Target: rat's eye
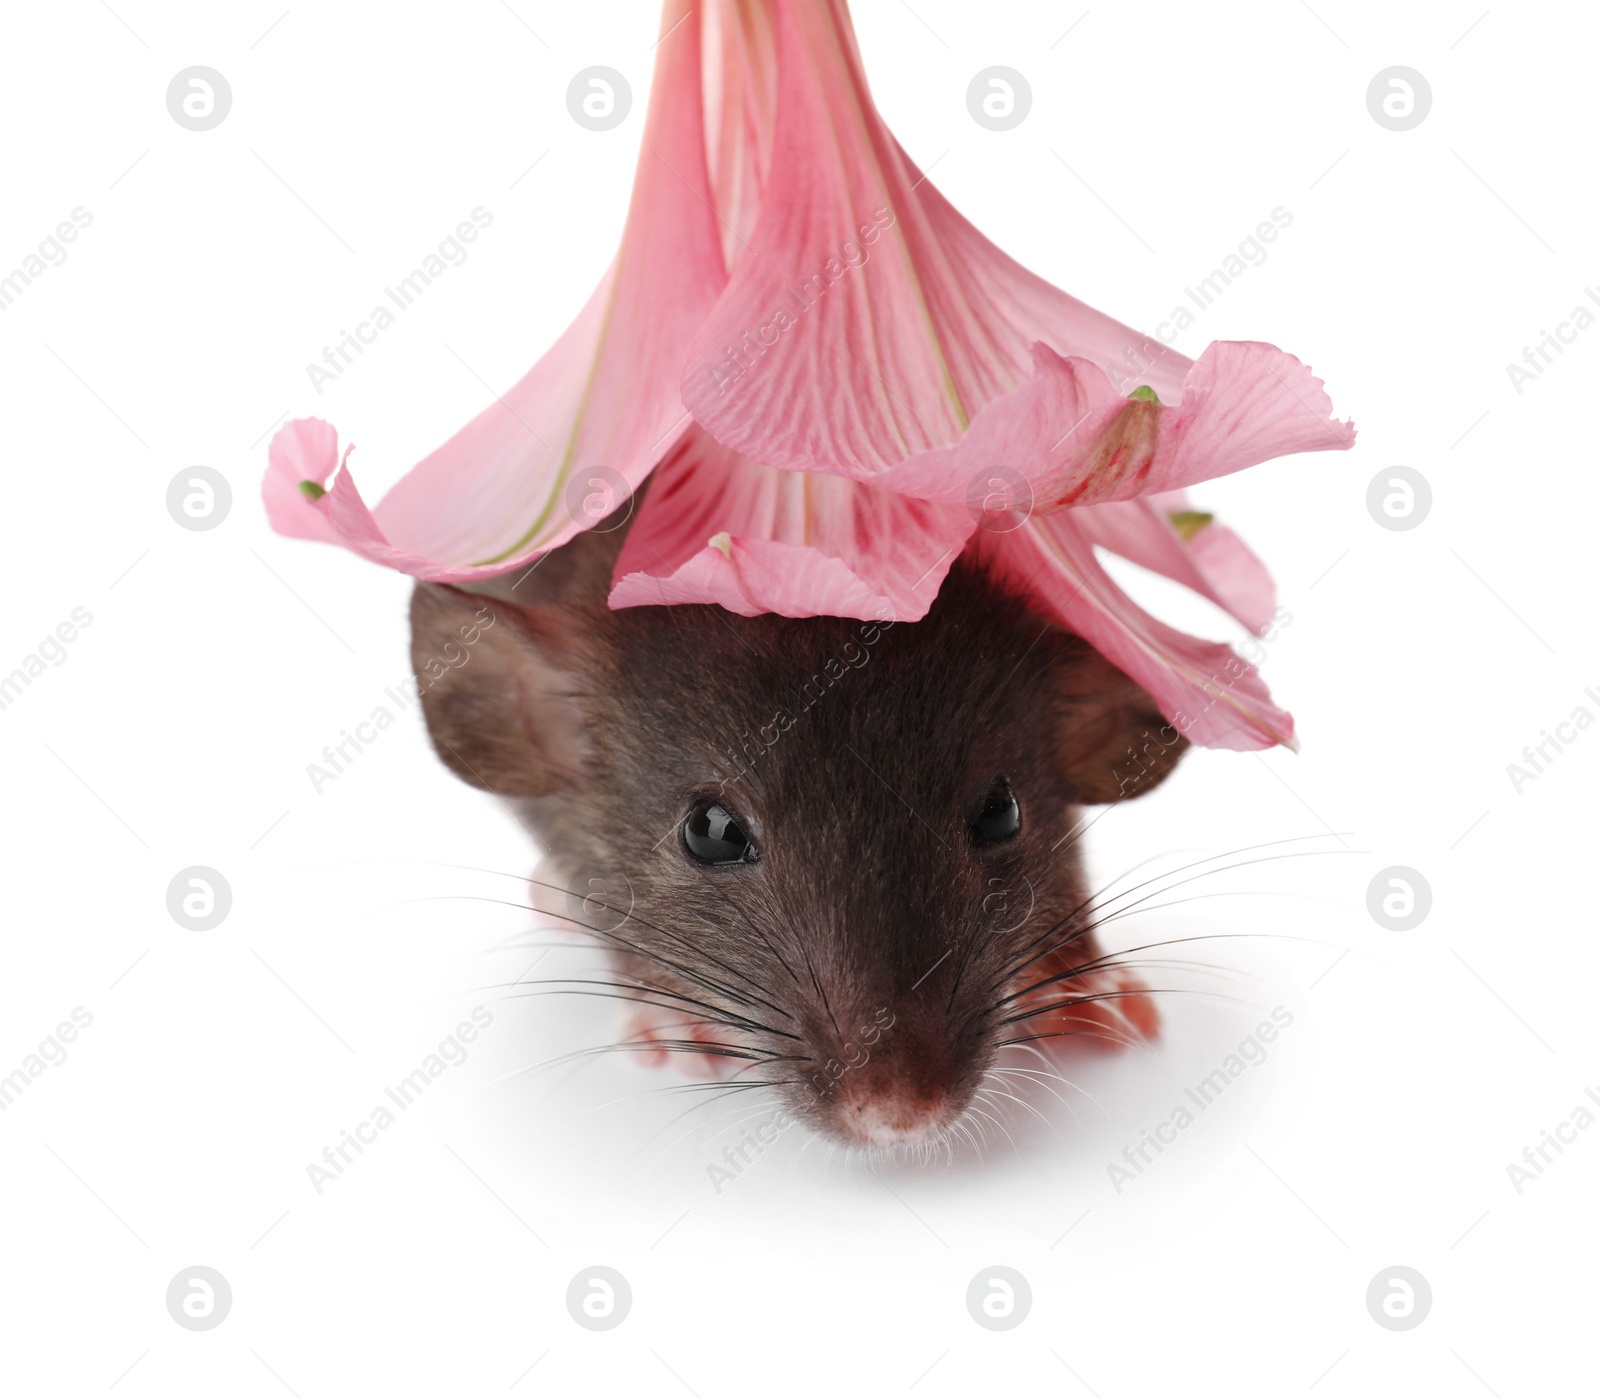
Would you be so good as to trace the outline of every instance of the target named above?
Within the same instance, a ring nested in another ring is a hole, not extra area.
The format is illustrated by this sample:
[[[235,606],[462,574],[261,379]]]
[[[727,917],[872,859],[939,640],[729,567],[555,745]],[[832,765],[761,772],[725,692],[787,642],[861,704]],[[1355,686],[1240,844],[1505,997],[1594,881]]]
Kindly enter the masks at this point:
[[[736,816],[727,808],[712,798],[701,797],[695,801],[684,821],[682,830],[685,847],[693,858],[702,863],[717,866],[751,863],[758,858],[756,849]]]
[[[992,784],[979,811],[968,823],[969,834],[973,844],[981,846],[995,844],[1012,838],[1019,832],[1021,824],[1020,807],[1005,775],[998,775]]]

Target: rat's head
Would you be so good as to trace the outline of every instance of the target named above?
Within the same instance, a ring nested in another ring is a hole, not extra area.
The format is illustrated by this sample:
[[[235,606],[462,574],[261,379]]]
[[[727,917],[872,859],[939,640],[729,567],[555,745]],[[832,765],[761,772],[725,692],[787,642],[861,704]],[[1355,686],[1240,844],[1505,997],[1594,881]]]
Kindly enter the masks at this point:
[[[1077,833],[1083,805],[1119,800],[1154,787],[1184,747],[1147,695],[1081,640],[1053,627],[964,562],[953,570],[927,617],[914,623],[737,616],[712,606],[605,608],[612,545],[581,536],[514,588],[501,584],[492,596],[419,583],[413,601],[413,650],[430,730],[442,760],[468,782],[515,800],[553,853],[556,880],[582,900],[660,1047],[726,1054],[743,1077],[767,1080],[791,1114],[849,1143],[883,1145],[936,1139],[966,1112],[1000,1045],[1040,1032],[1042,1004],[1060,1006],[1105,985],[1090,929]]]

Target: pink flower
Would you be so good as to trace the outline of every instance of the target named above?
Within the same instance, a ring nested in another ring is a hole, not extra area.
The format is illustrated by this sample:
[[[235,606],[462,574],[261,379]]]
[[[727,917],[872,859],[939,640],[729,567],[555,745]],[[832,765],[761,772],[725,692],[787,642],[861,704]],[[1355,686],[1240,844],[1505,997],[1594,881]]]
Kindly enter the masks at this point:
[[[518,569],[594,523],[655,473],[619,559],[611,606],[710,601],[746,614],[922,617],[954,560],[969,547],[1143,685],[1190,740],[1219,747],[1256,748],[1292,740],[1292,719],[1273,704],[1255,669],[1225,647],[1183,635],[1146,614],[1109,578],[1094,551],[1105,548],[1194,588],[1258,631],[1274,613],[1271,577],[1236,537],[1188,507],[1182,489],[1286,453],[1349,447],[1354,428],[1335,420],[1321,384],[1298,359],[1262,342],[1214,342],[1193,362],[1039,280],[982,237],[911,163],[871,103],[844,0],[668,0],[631,205],[617,258],[575,323],[519,383],[406,476],[369,511],[326,423],[302,419],[274,438],[264,496],[279,532],[335,542],[421,578],[461,582]]]

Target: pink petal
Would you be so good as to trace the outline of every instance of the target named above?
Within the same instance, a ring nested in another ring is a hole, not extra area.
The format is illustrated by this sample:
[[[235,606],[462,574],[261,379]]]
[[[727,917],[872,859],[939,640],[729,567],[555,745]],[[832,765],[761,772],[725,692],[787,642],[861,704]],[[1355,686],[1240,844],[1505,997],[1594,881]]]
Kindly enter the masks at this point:
[[[725,262],[731,269],[747,247],[754,230],[771,165],[777,81],[776,26],[770,0],[752,4],[744,0],[720,0],[705,7],[704,102],[708,169],[715,210],[722,229]]]
[[[1293,719],[1274,704],[1256,669],[1225,646],[1185,635],[1151,617],[1116,586],[1094,557],[1092,544],[1079,525],[1079,511],[1033,517],[1025,526],[1004,534],[979,533],[977,539],[998,576],[1018,586],[1058,623],[1081,636],[1147,690],[1178,731],[1198,745],[1239,750],[1261,749],[1280,743],[1293,747]]]
[[[949,503],[961,503],[977,471],[1003,464],[1031,481],[1041,506],[1088,504],[1209,479],[1285,452],[1349,446],[1354,431],[1335,422],[1321,385],[1300,362],[1270,346],[1241,342],[1211,346],[1196,364],[1041,281],[990,244],[919,175],[872,106],[843,0],[776,0],[778,92],[772,164],[785,178],[768,183],[757,222],[724,294],[687,354],[683,399],[702,426],[747,457],[787,468],[843,474]],[[1126,400],[1128,390],[1148,384],[1170,407]]]
[[[1212,342],[1193,365],[1180,387],[1181,401],[1174,407],[1142,398],[1125,398],[1098,365],[1080,357],[1064,358],[1042,343],[1034,345],[1034,377],[1024,386],[986,405],[956,447],[924,453],[875,476],[878,484],[950,503],[966,501],[972,480],[1002,465],[1027,481],[1036,511],[1091,505],[1184,487],[1294,452],[1348,448],[1355,438],[1353,426],[1331,420],[1331,404],[1321,384],[1299,360],[1272,346],[1254,342]]]
[[[1212,589],[1217,601],[1244,625],[1259,634],[1277,610],[1277,587],[1266,565],[1234,530],[1212,519],[1191,533],[1183,534],[1191,558]],[[1174,516],[1199,513],[1185,491],[1180,490],[1149,497],[1150,503],[1176,525]]]
[[[916,453],[953,444],[982,406],[1028,380],[1036,340],[1115,370],[1128,389],[1145,382],[1173,399],[1190,361],[1041,281],[990,244],[936,192],[904,154],[872,106],[843,0],[778,0],[778,91],[772,167],[784,175],[769,182],[753,234],[722,299],[687,354],[683,400],[703,426],[747,457],[778,466],[867,477]]]
[[[770,611],[791,617],[830,615],[873,620],[916,620],[924,615],[976,523],[970,512],[920,501],[838,477],[788,472],[747,461],[696,428],[657,470],[620,554],[610,601],[612,608],[669,603],[715,603],[749,617]]]
[[[294,419],[278,430],[268,447],[268,468],[263,484],[263,500],[270,524],[281,535],[338,543],[338,536],[320,503],[319,491],[313,490],[309,496],[301,487],[301,481],[322,489],[339,464],[337,433],[332,425],[318,418]]]
[[[1214,523],[1204,527],[1188,544],[1189,553],[1211,589],[1210,595],[1226,610],[1250,630],[1258,634],[1265,630],[1277,610],[1276,586],[1265,564],[1231,528]]]
[[[1276,612],[1276,588],[1265,566],[1232,530],[1213,522],[1204,525],[1187,541],[1169,518],[1173,512],[1191,510],[1181,491],[1082,508],[1073,517],[1087,540],[1191,589],[1219,605],[1254,634],[1262,632]]]
[[[594,520],[569,506],[568,491],[582,472],[610,473],[618,501],[639,484],[689,422],[678,393],[683,351],[726,283],[720,231],[710,201],[702,117],[699,18],[690,0],[668,0],[628,221],[616,260],[575,322],[520,382],[406,475],[372,511],[343,471],[331,492],[326,514],[345,544],[372,558],[427,578],[457,580],[504,573],[569,539]]]

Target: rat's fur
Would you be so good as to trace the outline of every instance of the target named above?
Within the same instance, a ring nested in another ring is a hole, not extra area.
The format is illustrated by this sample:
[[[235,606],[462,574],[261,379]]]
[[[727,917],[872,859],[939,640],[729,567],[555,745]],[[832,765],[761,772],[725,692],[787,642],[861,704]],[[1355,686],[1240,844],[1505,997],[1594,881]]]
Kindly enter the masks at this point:
[[[1147,694],[1080,639],[1055,628],[965,560],[956,564],[925,620],[888,625],[834,618],[741,617],[707,604],[609,610],[605,600],[621,530],[583,534],[528,573],[472,592],[418,583],[413,600],[413,649],[431,733],[443,761],[469,782],[514,799],[552,852],[555,880],[581,897],[612,951],[621,992],[649,1007],[632,1028],[656,1047],[730,1056],[718,1061],[770,1082],[791,1113],[846,1141],[901,1142],[939,1134],[965,1111],[1002,1042],[1105,1026],[1107,1006],[1137,1007],[1135,1025],[1149,1005],[1094,946],[1078,844],[1079,804],[1147,791],[1171,769],[1183,742],[1168,743],[1136,787],[1125,778],[1164,722]],[[680,826],[698,795],[715,796],[741,819],[761,854],[755,864],[708,868],[687,855]],[[1023,811],[1020,834],[988,849],[973,846],[966,827],[998,774],[1007,776]],[[467,655],[458,665],[428,664],[452,642]]]

